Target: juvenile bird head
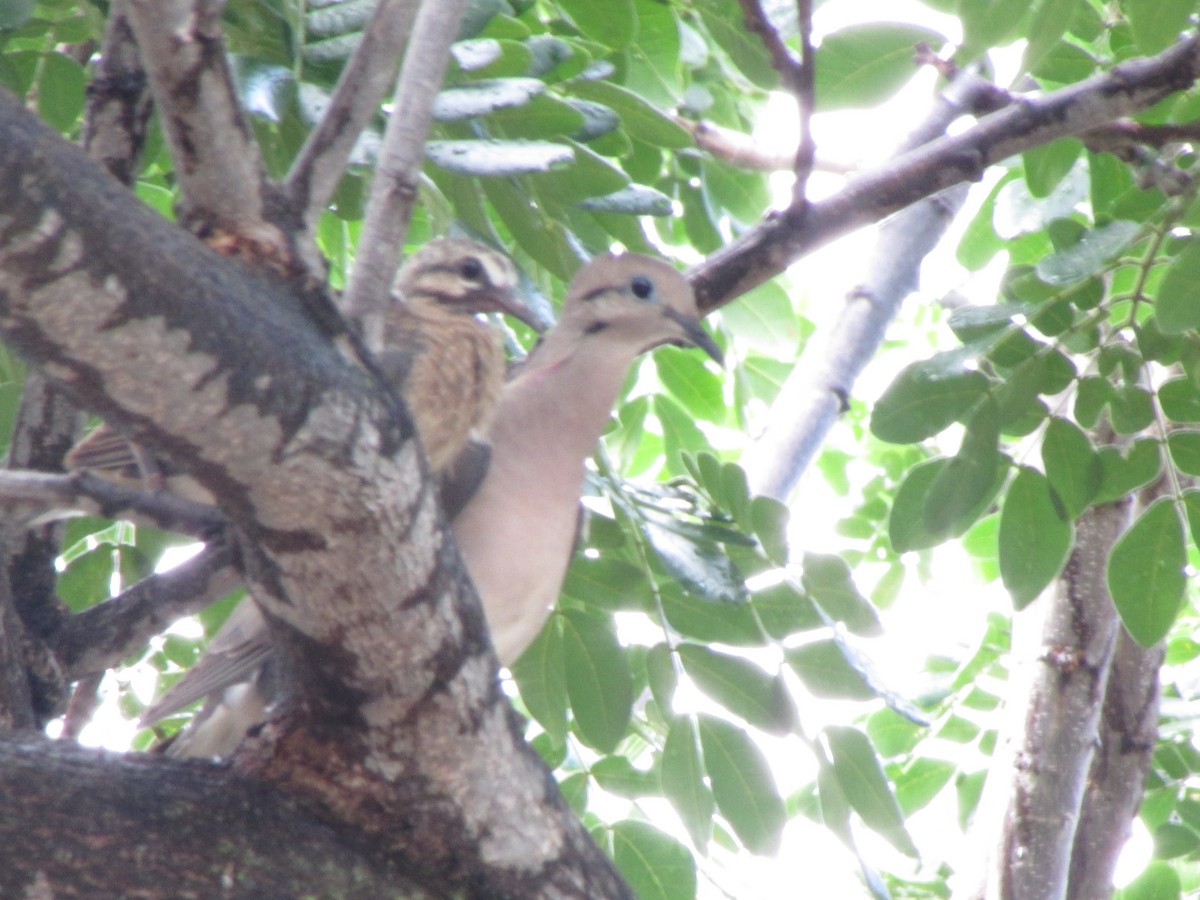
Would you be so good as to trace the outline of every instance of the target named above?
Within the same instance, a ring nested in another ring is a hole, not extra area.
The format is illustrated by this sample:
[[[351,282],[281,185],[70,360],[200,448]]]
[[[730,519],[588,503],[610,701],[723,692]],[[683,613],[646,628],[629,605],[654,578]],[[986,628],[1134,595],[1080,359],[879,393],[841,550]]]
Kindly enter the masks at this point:
[[[430,305],[466,315],[493,312],[509,314],[538,330],[543,326],[539,318],[522,300],[517,290],[519,281],[515,267],[507,257],[478,242],[457,238],[438,238],[426,244],[406,259],[395,279],[392,290],[411,306]]]
[[[605,254],[595,258],[578,271],[570,285],[562,312],[560,326],[569,325],[577,329],[582,341],[591,338],[616,340],[627,346],[632,356],[662,344],[691,344],[703,350],[720,364],[723,358],[721,350],[702,328],[693,290],[684,277],[666,262],[639,254]]]

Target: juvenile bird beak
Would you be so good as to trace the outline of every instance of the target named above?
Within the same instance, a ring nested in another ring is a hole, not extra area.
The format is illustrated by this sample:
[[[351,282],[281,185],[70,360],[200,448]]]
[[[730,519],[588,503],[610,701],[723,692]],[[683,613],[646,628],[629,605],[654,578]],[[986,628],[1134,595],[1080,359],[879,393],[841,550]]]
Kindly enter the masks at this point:
[[[683,330],[685,340],[708,354],[714,361],[723,366],[723,353],[710,336],[703,328],[699,321],[671,307],[664,307],[664,314]]]
[[[538,334],[544,333],[553,322],[547,322],[536,310],[526,303],[515,287],[497,298],[498,311],[506,315],[510,315],[527,325]]]

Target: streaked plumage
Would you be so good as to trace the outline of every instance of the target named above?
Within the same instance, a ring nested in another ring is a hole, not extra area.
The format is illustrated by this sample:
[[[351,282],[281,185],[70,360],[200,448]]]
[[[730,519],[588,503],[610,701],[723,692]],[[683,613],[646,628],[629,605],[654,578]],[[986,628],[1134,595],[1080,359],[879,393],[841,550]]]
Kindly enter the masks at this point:
[[[476,318],[477,313],[504,312],[536,325],[535,317],[517,298],[517,273],[508,258],[473,241],[445,238],[430,242],[407,259],[395,278],[393,294],[396,301],[384,321],[385,348],[377,358],[384,375],[399,389],[414,419],[433,475],[440,475],[459,457],[473,435],[481,434],[489,423],[504,380],[505,360],[497,331]],[[254,602],[246,599],[236,608],[196,665],[142,715],[147,726],[207,696],[209,700],[188,729],[168,747],[169,754],[185,756],[222,756],[233,752],[248,728],[261,720],[275,690],[270,635],[265,621]]]

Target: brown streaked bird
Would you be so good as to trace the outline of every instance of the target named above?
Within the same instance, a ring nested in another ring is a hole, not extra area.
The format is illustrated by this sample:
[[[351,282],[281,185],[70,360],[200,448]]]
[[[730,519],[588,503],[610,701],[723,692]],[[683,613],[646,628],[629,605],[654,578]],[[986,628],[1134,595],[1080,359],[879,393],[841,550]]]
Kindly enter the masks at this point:
[[[408,258],[397,274],[392,293],[396,301],[384,319],[384,349],[377,356],[384,376],[400,391],[414,419],[433,475],[440,476],[457,460],[472,438],[485,432],[504,382],[505,359],[497,331],[475,317],[477,313],[504,311],[537,328],[537,316],[518,299],[516,271],[508,258],[476,242],[453,238],[434,239]],[[168,754],[186,756],[226,756],[234,750],[248,728],[262,720],[276,690],[270,658],[273,654],[268,627],[256,604],[246,599],[234,610],[196,665],[141,716],[147,726],[201,698],[210,698],[191,726],[168,747]]]
[[[503,389],[487,435],[491,463],[476,493],[451,523],[461,554],[480,595],[500,662],[507,665],[515,661],[544,625],[556,601],[573,548],[585,467],[606,425],[624,377],[638,355],[663,343],[694,344],[720,362],[721,352],[701,327],[693,293],[683,276],[663,261],[634,254],[600,256],[581,269],[571,285],[559,320]],[[244,627],[243,609],[258,609],[243,602],[209,647],[244,665],[234,681],[258,672],[256,685],[239,684],[224,695],[230,699],[182,748],[167,751],[188,756],[223,756],[232,753],[247,729],[263,720],[272,691],[269,641],[263,628],[258,637]],[[203,672],[202,691],[189,693],[187,704],[211,691],[229,688],[230,679],[213,681]],[[222,641],[226,629],[244,629],[238,641]]]
[[[458,548],[480,596],[500,663],[514,663],[541,630],[556,603],[574,546],[586,461],[594,452],[630,366],[641,353],[666,343],[695,345],[721,363],[722,353],[701,326],[693,290],[683,276],[664,261],[636,254],[597,256],[578,272],[570,285],[558,324],[548,332],[503,391],[487,436],[491,459],[482,483],[451,524]]]

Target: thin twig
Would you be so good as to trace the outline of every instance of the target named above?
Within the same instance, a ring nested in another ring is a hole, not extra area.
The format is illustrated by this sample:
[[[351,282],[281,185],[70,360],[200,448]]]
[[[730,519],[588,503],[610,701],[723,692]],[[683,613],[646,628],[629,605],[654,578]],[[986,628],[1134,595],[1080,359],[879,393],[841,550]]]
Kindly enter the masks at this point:
[[[795,71],[793,89],[797,103],[800,127],[800,138],[794,164],[795,181],[793,186],[792,215],[802,212],[807,202],[806,187],[814,166],[816,147],[811,126],[811,119],[815,109],[815,56],[812,44],[812,0],[797,0],[797,10],[800,44],[800,57],[799,64]]]
[[[111,518],[134,515],[164,529],[201,538],[210,537],[224,529],[228,522],[217,507],[188,500],[166,491],[150,491],[127,487],[87,472],[64,474],[29,471],[0,471],[0,500],[11,509],[19,509],[32,521],[50,521],[80,514],[95,515]]]
[[[364,29],[361,40],[345,66],[320,122],[309,134],[284,181],[284,187],[296,208],[304,210],[304,221],[311,231],[333,195],[357,140],[393,84],[403,51],[411,33],[420,0],[380,0]]]
[[[354,267],[345,296],[345,308],[350,315],[361,320],[366,344],[373,352],[381,349],[382,311],[386,307],[390,284],[398,265],[416,198],[418,178],[424,158],[425,140],[432,121],[432,105],[441,85],[451,48],[468,4],[467,0],[426,0],[419,9],[395,91],[394,106],[386,129]]]
[[[133,585],[114,598],[65,619],[48,641],[69,678],[77,679],[101,673],[144,646],[149,638],[161,632],[180,617],[196,613],[236,588],[241,577],[232,566],[235,554],[226,541],[215,541],[194,557],[165,573],[153,575]]]
[[[790,151],[774,151],[764,147],[749,134],[719,125],[707,120],[693,120],[676,115],[671,117],[675,123],[689,131],[698,147],[722,162],[746,170],[766,172],[786,171],[794,168],[797,153]],[[835,161],[818,157],[812,161],[812,169],[840,175],[848,174],[858,168],[854,164]]]

